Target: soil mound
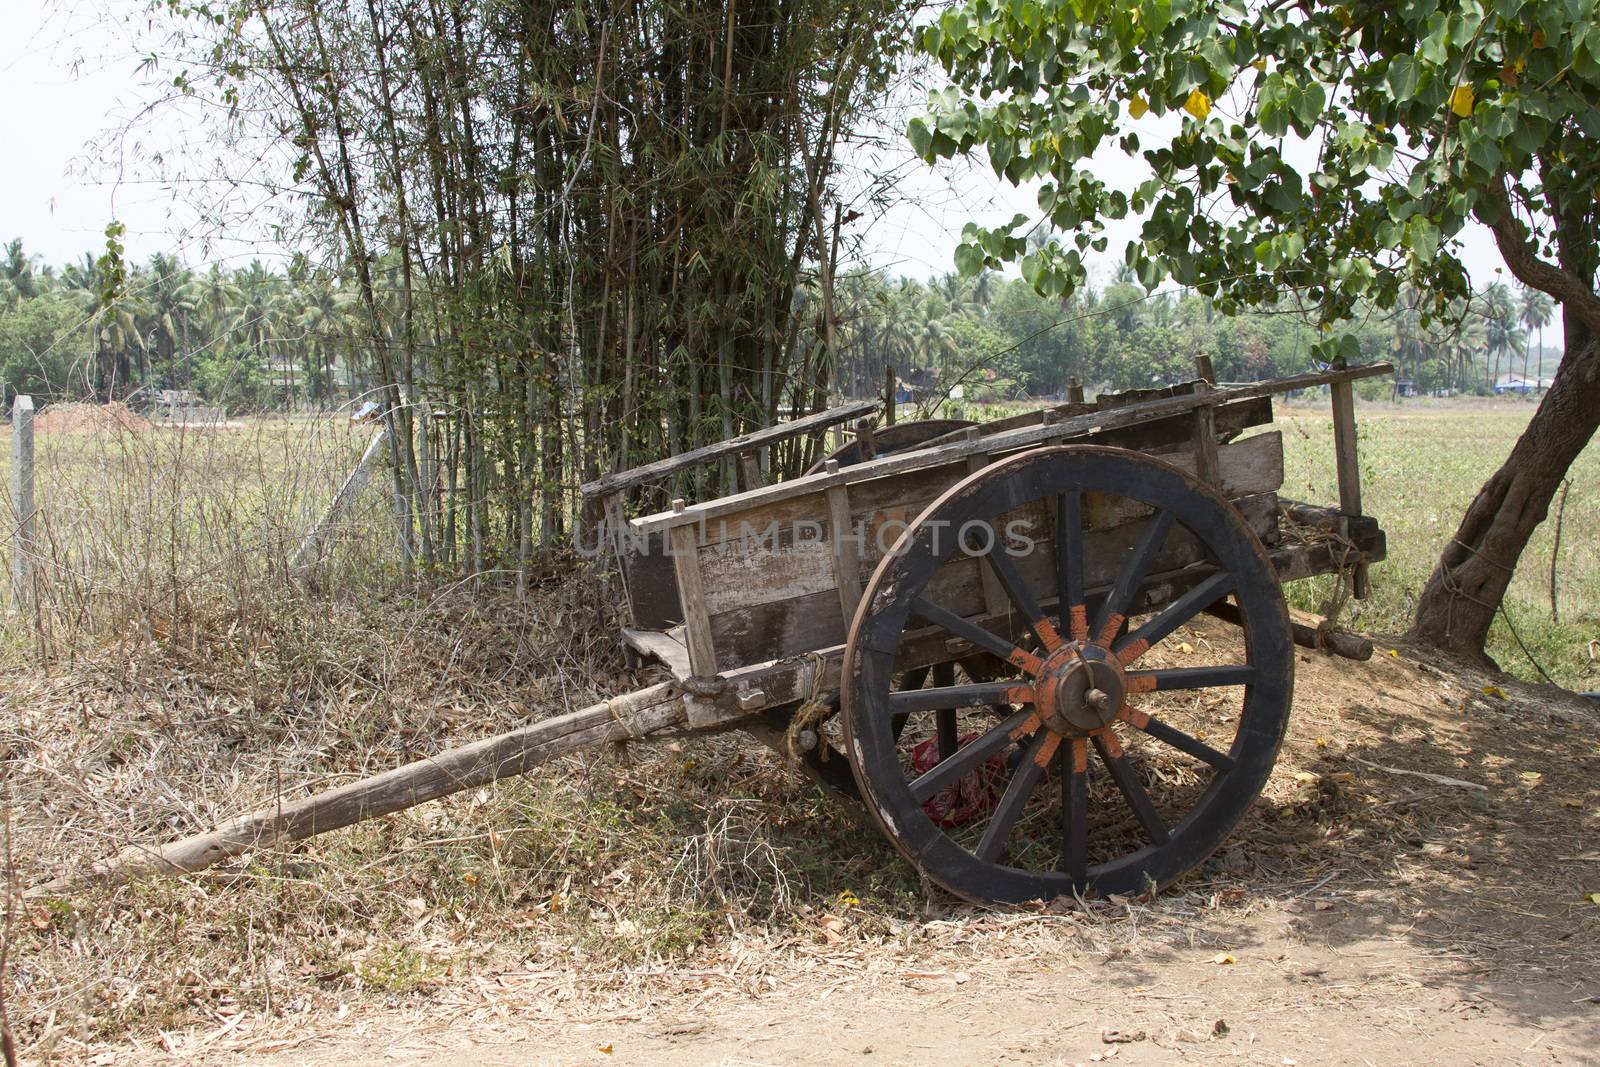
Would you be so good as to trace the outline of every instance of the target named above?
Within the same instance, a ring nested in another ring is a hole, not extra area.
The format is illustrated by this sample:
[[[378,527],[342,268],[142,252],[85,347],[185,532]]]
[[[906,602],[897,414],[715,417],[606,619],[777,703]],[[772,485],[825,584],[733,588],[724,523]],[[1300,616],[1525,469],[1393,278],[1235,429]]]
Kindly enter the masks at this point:
[[[51,404],[36,417],[35,426],[36,432],[44,434],[81,434],[114,431],[143,431],[152,427],[149,421],[133,412],[120,401],[104,404],[76,403]]]

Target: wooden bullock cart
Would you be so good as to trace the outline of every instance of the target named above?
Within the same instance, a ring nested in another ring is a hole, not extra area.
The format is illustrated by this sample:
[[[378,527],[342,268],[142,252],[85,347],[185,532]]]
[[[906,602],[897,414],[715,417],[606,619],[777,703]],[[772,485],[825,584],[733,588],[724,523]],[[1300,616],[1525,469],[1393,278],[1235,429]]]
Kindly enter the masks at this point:
[[[750,455],[781,437],[860,417],[856,405],[587,484],[584,494],[606,500],[634,623],[622,633],[630,649],[671,669],[689,729],[741,728],[804,757],[809,772],[836,788],[858,794],[880,829],[913,865],[947,889],[974,900],[1018,902],[1077,892],[1134,892],[1165,885],[1206,858],[1226,837],[1265,784],[1284,733],[1291,700],[1295,641],[1370,656],[1366,643],[1290,624],[1280,583],[1338,571],[1364,596],[1366,564],[1384,557],[1384,534],[1360,509],[1351,382],[1392,370],[1385,363],[1216,390],[1207,381],[1074,403],[989,424],[902,423],[890,433],[863,434],[801,478],[624,520],[622,494],[697,464]],[[1283,448],[1278,432],[1244,433],[1272,422],[1272,394],[1330,385],[1341,502],[1333,508],[1282,499]],[[1170,636],[1205,615],[1210,657]]]
[[[632,621],[621,636],[632,655],[664,664],[670,680],[302,800],[281,803],[182,842],[126,853],[110,866],[194,870],[266,843],[301,838],[503,777],[580,748],[672,732],[742,729],[798,758],[814,777],[858,799],[904,858],[936,883],[968,899],[1015,903],[1076,893],[1135,893],[1167,885],[1218,848],[1265,785],[1286,729],[1296,642],[1361,657],[1372,651],[1364,641],[1290,624],[1280,583],[1338,571],[1363,595],[1366,565],[1384,556],[1384,534],[1361,510],[1351,383],[1392,369],[1378,364],[1226,388],[1199,381],[1061,406],[989,424],[913,423],[856,438],[801,478],[762,485],[757,455],[774,442],[858,421],[877,405],[859,402],[585,484],[585,496],[602,502]],[[1273,394],[1330,386],[1340,502],[1322,506],[1285,500],[1282,436],[1270,430]],[[628,518],[626,498],[699,463],[737,463],[743,492]]]

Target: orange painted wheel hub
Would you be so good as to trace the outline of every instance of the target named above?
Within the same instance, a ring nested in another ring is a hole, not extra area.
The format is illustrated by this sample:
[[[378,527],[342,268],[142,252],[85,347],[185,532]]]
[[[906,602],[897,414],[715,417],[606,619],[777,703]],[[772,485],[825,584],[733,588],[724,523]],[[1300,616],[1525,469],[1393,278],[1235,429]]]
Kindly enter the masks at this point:
[[[1070,642],[1059,646],[1041,665],[1034,684],[1037,712],[1044,725],[1062,736],[1086,736],[1105,727],[1120,716],[1125,706],[1127,688],[1121,663],[1109,649],[1095,643]]]

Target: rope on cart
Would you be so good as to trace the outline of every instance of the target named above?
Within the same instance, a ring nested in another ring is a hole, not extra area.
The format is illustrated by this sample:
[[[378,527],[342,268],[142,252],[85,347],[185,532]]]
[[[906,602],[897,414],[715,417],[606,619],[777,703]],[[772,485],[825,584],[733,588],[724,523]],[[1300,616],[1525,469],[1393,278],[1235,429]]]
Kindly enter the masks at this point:
[[[824,688],[826,660],[820,653],[812,652],[808,654],[811,675],[810,694],[792,716],[785,735],[786,749],[792,765],[798,765],[807,750],[801,743],[801,734],[808,730],[813,731],[817,739],[816,747],[821,749],[821,759],[826,760],[829,747],[821,743],[821,727],[838,712],[837,694],[828,694]]]

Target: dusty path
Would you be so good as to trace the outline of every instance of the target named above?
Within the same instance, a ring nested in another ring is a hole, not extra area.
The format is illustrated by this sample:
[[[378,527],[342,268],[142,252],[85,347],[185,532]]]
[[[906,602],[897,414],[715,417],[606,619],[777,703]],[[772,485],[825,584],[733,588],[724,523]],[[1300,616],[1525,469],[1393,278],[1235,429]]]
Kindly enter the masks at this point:
[[[470,1022],[377,1019],[304,1044],[261,1062],[317,1064],[425,1063],[471,1067],[502,1065],[630,1064],[705,1065],[907,1063],[925,1064],[1230,1063],[1263,1064],[1576,1064],[1600,1062],[1600,1007],[1577,1000],[1585,983],[1576,975],[1538,977],[1491,973],[1428,953],[1410,938],[1414,930],[1358,906],[1296,916],[1277,907],[1196,934],[1235,944],[1233,964],[1217,964],[1211,945],[1184,946],[1118,960],[1084,958],[1041,929],[1022,938],[1027,952],[945,971],[927,961],[884,978],[827,980],[817,988],[777,991],[761,997],[679,994],[634,1017],[582,1018],[559,1024],[531,1024],[491,1012]],[[510,978],[500,992],[514,997],[517,982]]]
[[[389,997],[333,977],[324,999],[279,1005],[274,1013],[215,1011],[213,1022],[82,1050],[94,1062],[201,1062],[253,1066],[414,1063],[485,1067],[502,1064],[1170,1064],[1600,1064],[1600,905],[1589,894],[1600,893],[1600,711],[1550,692],[1441,671],[1385,650],[1367,665],[1302,656],[1292,728],[1272,783],[1226,853],[1154,901],[1114,900],[1044,912],[983,913],[930,893],[921,914],[845,914],[832,925],[804,909],[769,927],[752,920],[668,960],[620,966],[572,941],[506,941],[511,958],[462,954],[436,982]],[[404,936],[443,957],[464,920],[421,916]],[[478,933],[494,944],[511,916]]]

